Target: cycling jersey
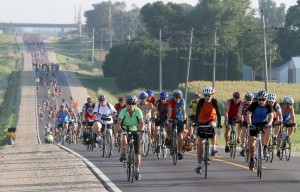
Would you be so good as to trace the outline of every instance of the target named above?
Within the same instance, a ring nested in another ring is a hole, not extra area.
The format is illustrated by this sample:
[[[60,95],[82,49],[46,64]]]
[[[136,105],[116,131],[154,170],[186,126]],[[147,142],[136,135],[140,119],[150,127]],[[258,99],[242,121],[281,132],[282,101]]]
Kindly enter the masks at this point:
[[[242,102],[242,100],[241,100],[236,104],[235,104],[233,99],[230,99],[230,106],[228,112],[228,119],[232,119],[233,117],[237,117],[238,115],[238,113],[239,107]]]
[[[57,113],[59,113],[58,116],[58,123],[59,125],[63,124],[63,122],[67,121],[68,117],[68,113],[65,111],[61,111],[61,110]]]
[[[211,121],[213,120],[217,120],[217,125],[219,126],[221,123],[221,116],[219,108],[218,102],[216,99],[212,99],[210,103],[207,103],[203,97],[202,99],[200,99],[197,106],[196,115],[196,120],[200,123],[207,124]]]
[[[147,100],[150,102],[154,105],[156,101],[156,97],[155,96],[151,96],[150,100]]]
[[[180,102],[178,103],[177,104],[174,100],[174,98],[171,98],[168,102],[168,108],[172,108],[171,118],[174,119],[183,119],[183,115],[181,107],[184,105],[185,105],[185,101],[184,98],[181,98]]]
[[[86,103],[82,106],[84,107],[81,109],[86,111],[84,117],[84,119],[96,120],[94,119],[96,118],[93,112],[93,110],[95,107],[95,103],[92,104],[92,106],[89,106],[88,103]]]
[[[159,100],[155,103],[155,107],[156,107],[158,112],[157,116],[162,119],[167,119],[168,109],[168,102],[164,103],[163,103]]]
[[[257,124],[266,123],[268,120],[268,115],[269,113],[273,113],[274,111],[271,105],[267,103],[263,106],[260,106],[258,103],[258,101],[255,101],[249,106],[248,111],[250,111],[252,114],[252,124]]]
[[[113,122],[112,114],[117,112],[113,105],[109,103],[105,104],[104,106],[96,105],[93,111],[93,113],[96,113],[100,115],[97,115],[96,120],[97,120],[103,124],[112,124]],[[106,121],[106,122],[102,120],[101,119],[101,115],[103,115],[110,118],[110,121]]]
[[[198,104],[197,100],[195,99],[193,100],[191,100],[190,105],[190,115],[196,115],[197,104]]]
[[[279,104],[280,103],[275,102],[273,106],[274,114],[273,118],[274,120],[277,119],[277,112],[281,113],[281,108]]]
[[[243,117],[244,119],[246,116],[246,115],[248,108],[248,107],[251,105],[247,104],[247,102],[244,102],[243,104],[243,108],[241,114]]]
[[[288,114],[282,114],[283,120],[284,123],[290,120],[291,118],[291,117],[290,113],[286,113]]]
[[[122,107],[120,104],[121,103],[116,103],[118,104],[114,104],[116,105],[114,106],[117,112],[116,118],[118,118],[118,115],[122,109],[126,108],[128,106],[125,104],[124,103]]]
[[[139,120],[143,119],[143,115],[141,110],[139,108],[135,108],[133,112],[131,114],[128,112],[128,108],[123,108],[125,109],[122,109],[118,117],[118,118],[122,120],[122,122],[121,126],[123,130],[127,131],[128,128],[129,130],[130,131],[136,131],[138,130]]]

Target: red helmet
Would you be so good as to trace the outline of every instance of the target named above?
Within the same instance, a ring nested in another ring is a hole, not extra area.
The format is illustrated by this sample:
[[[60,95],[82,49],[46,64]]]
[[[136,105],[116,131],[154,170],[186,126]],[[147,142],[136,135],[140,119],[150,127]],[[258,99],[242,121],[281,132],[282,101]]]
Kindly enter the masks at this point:
[[[237,97],[240,98],[241,97],[241,93],[236,91],[236,92],[233,93],[233,97]]]

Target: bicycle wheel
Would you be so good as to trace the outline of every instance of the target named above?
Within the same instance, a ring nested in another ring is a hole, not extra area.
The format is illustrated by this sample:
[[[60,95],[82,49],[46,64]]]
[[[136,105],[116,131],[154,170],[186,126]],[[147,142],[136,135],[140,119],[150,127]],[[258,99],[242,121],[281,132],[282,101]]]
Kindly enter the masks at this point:
[[[178,147],[177,139],[177,135],[174,131],[173,136],[173,155],[172,153],[173,159],[173,165],[176,165],[177,164],[178,156],[177,145]]]
[[[106,154],[105,154],[108,159],[111,155],[112,147],[112,141],[111,136],[108,132],[106,135],[105,147],[106,149],[105,150]]]
[[[204,166],[205,180],[207,177],[208,164],[209,156],[209,143],[207,138],[205,141],[204,156]]]
[[[106,139],[104,134],[102,137],[102,139],[101,144],[100,143],[100,141],[98,141],[99,145],[100,145],[102,145],[102,151],[101,149],[102,153],[102,157],[104,157],[106,153]]]
[[[132,184],[135,176],[135,152],[133,143],[130,145],[132,145],[131,148],[131,182]]]
[[[280,151],[280,155],[279,159],[282,160],[283,158],[283,153],[285,150],[285,146],[286,144],[284,139],[282,139],[281,142]]]
[[[131,150],[131,145],[128,145],[127,150],[127,156],[126,161],[127,161],[126,165],[127,165],[126,171],[127,175],[127,180],[130,181],[132,172],[131,171],[131,166],[132,162],[131,155],[132,151]]]
[[[117,151],[119,154],[121,147],[121,136],[122,135],[118,134],[117,143]]]
[[[286,141],[285,154],[286,160],[289,161],[290,160],[291,150],[291,144],[289,140]]]
[[[91,127],[90,138],[90,145],[89,145],[90,147],[90,151],[93,151],[94,145],[94,133]]]
[[[271,137],[269,145],[269,155],[268,159],[269,157],[269,162],[272,163],[273,162],[274,154],[274,150],[275,146],[274,143],[274,138],[272,134]]]
[[[259,146],[257,150],[259,151],[257,151],[258,155],[256,160],[257,162],[257,177],[260,177],[261,179],[262,173],[262,160],[261,151],[262,153],[261,141],[259,141]]]
[[[143,155],[145,158],[148,154],[150,146],[149,142],[150,144],[150,141],[149,132],[147,131],[143,133],[143,145],[142,149]]]
[[[72,129],[71,128],[73,127],[69,127],[68,134],[68,144],[71,144],[72,136]]]
[[[157,155],[157,158],[160,159],[161,155],[161,149],[162,151],[161,142],[162,144],[161,139],[161,135],[159,132],[159,136],[156,140],[155,138],[155,144],[156,148],[155,151]]]
[[[161,149],[163,157],[164,158],[166,158],[167,152],[167,148],[165,144],[165,140],[163,138],[162,142]]]
[[[230,156],[231,158],[235,158],[236,150],[236,136],[234,131],[231,131],[230,138],[230,144],[229,142],[230,150]]]
[[[155,139],[152,144],[151,146],[153,154],[157,153],[156,152],[156,147],[158,146],[158,142],[157,139]]]

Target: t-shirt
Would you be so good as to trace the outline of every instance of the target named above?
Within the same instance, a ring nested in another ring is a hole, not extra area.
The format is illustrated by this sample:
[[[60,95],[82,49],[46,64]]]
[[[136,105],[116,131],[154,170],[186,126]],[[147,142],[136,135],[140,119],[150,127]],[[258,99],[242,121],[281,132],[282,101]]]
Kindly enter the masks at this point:
[[[111,114],[113,113],[117,113],[117,112],[113,105],[109,103],[107,103],[103,106],[102,106],[98,104],[95,107],[93,111],[93,113],[96,113],[96,120],[100,121],[103,124],[111,124],[113,123],[113,119]],[[109,120],[111,121],[106,121],[106,122],[102,120],[101,119],[101,115],[103,115],[111,119]],[[109,105],[110,107],[107,106]]]
[[[170,98],[172,99],[169,99],[168,104],[168,108],[172,108],[171,118],[174,119],[183,119],[182,106],[185,105],[185,102],[184,98],[181,98],[180,102],[178,103],[177,104],[174,100],[174,98]]]
[[[155,96],[151,96],[150,100],[147,100],[150,102],[154,105],[156,101],[156,97]]]
[[[162,103],[159,99],[155,104],[155,106],[158,112],[157,116],[160,118],[165,119],[167,119],[168,109],[168,102],[164,103]]]
[[[274,111],[271,105],[267,103],[263,106],[260,106],[258,103],[258,101],[254,101],[248,108],[248,112],[249,110],[252,114],[251,120],[252,118],[252,124],[256,124],[265,123],[268,121],[268,114],[274,112]]]
[[[213,120],[217,119],[217,113],[216,109],[213,104],[212,102],[204,102],[202,107],[201,108],[200,114],[198,118],[198,122],[202,123],[206,123]]]
[[[242,100],[240,100],[236,105],[233,100],[234,99],[230,99],[230,106],[228,112],[228,119],[230,119],[234,117],[237,117],[238,115],[238,113],[239,107],[242,102]]]
[[[129,128],[129,131],[136,131],[138,130],[139,120],[143,119],[143,115],[141,110],[139,108],[135,108],[131,116],[130,113],[129,115],[128,108],[123,108],[125,109],[122,109],[118,117],[120,119],[122,119],[122,125],[121,125],[123,130],[127,131],[127,128]]]
[[[91,121],[95,120],[96,117],[95,116],[93,112],[93,110],[95,106],[94,102],[92,105],[93,106],[89,106],[87,102],[85,105],[84,103],[82,110],[83,110],[87,111],[85,112],[84,119],[90,119]]]

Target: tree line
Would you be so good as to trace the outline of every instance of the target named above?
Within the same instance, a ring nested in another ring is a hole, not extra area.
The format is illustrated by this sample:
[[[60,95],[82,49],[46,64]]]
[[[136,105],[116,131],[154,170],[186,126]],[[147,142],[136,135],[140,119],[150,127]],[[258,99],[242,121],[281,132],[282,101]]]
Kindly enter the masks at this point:
[[[260,17],[260,11],[251,8],[251,0],[202,0],[195,6],[183,4],[157,2],[144,5],[141,9],[134,6],[132,10],[126,11],[126,2],[117,3],[105,2],[93,5],[94,9],[84,13],[87,20],[87,28],[95,28],[96,47],[101,41],[101,46],[110,50],[103,64],[104,75],[108,77],[116,77],[117,84],[125,89],[130,89],[143,87],[152,88],[158,88],[160,44],[162,57],[163,75],[163,88],[174,88],[180,83],[185,81],[188,52],[192,45],[192,56],[190,74],[190,80],[211,80],[211,67],[213,59],[213,48],[216,47],[216,80],[242,80],[243,65],[251,66],[258,79],[264,63],[262,30],[262,21]],[[259,4],[265,16],[266,23],[267,45],[268,50],[276,48],[277,52],[270,55],[272,59],[283,62],[300,51],[300,45],[295,38],[299,36],[299,23],[297,19],[300,14],[300,0],[297,5],[290,7],[286,15],[284,3],[277,7],[273,0],[260,0]],[[191,31],[193,27],[193,43],[190,45]],[[217,43],[214,45],[215,37]],[[293,49],[289,48],[292,44]]]

